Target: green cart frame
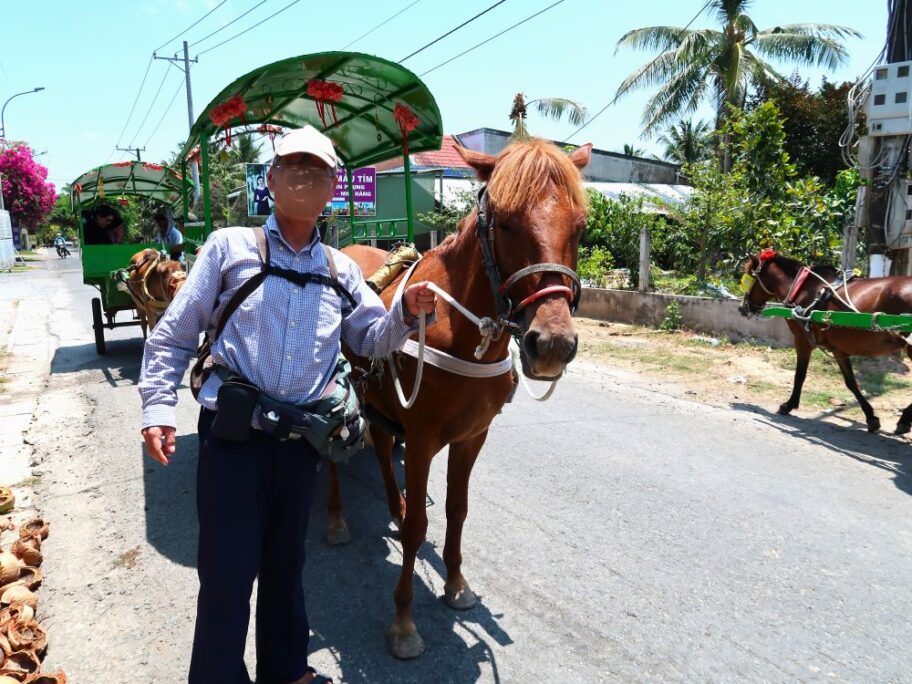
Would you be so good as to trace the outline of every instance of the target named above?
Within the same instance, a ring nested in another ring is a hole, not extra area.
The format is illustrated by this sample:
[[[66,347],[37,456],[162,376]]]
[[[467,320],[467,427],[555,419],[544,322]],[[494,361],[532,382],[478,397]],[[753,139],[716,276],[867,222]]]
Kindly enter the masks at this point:
[[[348,213],[350,232],[346,241],[399,240],[414,243],[414,224],[409,153],[441,149],[443,133],[442,122],[436,101],[427,87],[414,73],[398,64],[370,55],[351,52],[325,52],[289,58],[258,68],[239,78],[221,91],[202,112],[192,128],[188,140],[180,154],[182,176],[187,177],[187,166],[199,157],[201,165],[201,187],[206,234],[212,230],[211,199],[209,184],[210,142],[245,133],[273,133],[276,128],[297,128],[310,124],[331,138],[345,167],[350,191]],[[402,155],[405,174],[406,217],[367,221],[356,219],[351,175],[354,169]]]
[[[912,333],[912,314],[898,314],[870,313],[839,311],[812,311],[807,318],[814,324],[869,330],[873,332],[883,332]],[[805,318],[795,315],[797,310],[787,307],[766,307],[760,315],[767,318],[780,318],[798,320],[804,322]]]
[[[192,184],[169,168],[155,164],[140,162],[122,162],[98,167],[79,176],[71,185],[71,205],[79,223],[79,240],[84,283],[95,287],[100,294],[91,301],[94,333],[97,353],[101,355],[106,353],[104,329],[137,325],[141,323],[133,301],[127,293],[120,290],[111,275],[114,271],[124,268],[135,253],[147,247],[157,248],[157,245],[144,243],[132,244],[87,245],[84,238],[83,207],[100,199],[109,199],[114,205],[119,197],[134,196],[147,197],[174,208],[182,203],[186,217]],[[132,311],[133,315],[130,321],[115,321],[116,314],[124,311]],[[200,236],[189,236],[191,244]]]

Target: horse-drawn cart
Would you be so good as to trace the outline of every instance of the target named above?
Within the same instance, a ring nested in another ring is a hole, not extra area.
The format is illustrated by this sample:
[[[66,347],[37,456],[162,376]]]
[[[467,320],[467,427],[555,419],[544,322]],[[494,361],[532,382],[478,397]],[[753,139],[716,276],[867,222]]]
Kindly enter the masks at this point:
[[[145,248],[156,248],[155,244],[86,244],[83,209],[101,200],[107,199],[115,205],[120,197],[136,196],[149,198],[164,205],[174,207],[182,203],[186,215],[191,185],[174,171],[160,165],[140,162],[122,162],[95,168],[81,175],[71,184],[72,206],[79,222],[79,237],[84,283],[97,288],[99,296],[92,299],[93,330],[98,354],[106,353],[104,330],[127,326],[142,325],[143,321],[130,294],[122,289],[113,274],[127,265],[134,254]],[[132,311],[131,321],[116,321],[117,313]]]

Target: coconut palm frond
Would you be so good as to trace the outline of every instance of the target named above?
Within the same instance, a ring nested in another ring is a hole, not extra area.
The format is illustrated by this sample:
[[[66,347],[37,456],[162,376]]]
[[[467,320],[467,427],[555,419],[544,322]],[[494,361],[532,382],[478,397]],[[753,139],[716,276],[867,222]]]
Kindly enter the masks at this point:
[[[770,58],[795,62],[803,65],[824,67],[828,69],[834,69],[844,62],[847,56],[847,51],[841,43],[831,38],[817,37],[794,33],[766,33],[758,36],[752,46],[758,53]]]
[[[534,101],[537,111],[542,115],[548,118],[558,121],[562,119],[566,113],[568,122],[573,125],[580,125],[585,122],[587,112],[584,106],[572,100],[565,98],[541,98]]]
[[[677,47],[690,32],[680,27],[664,26],[655,26],[630,31],[621,36],[616,45],[615,52],[623,47],[627,47],[640,50],[657,50],[664,51]]]

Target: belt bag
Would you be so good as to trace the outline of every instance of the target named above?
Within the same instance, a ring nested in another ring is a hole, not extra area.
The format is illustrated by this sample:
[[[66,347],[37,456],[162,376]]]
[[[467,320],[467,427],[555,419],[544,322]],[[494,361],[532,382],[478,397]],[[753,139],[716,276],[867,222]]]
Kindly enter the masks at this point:
[[[345,462],[363,447],[365,425],[360,413],[360,406],[350,376],[351,368],[347,360],[340,356],[334,371],[335,388],[331,395],[299,405],[278,401],[262,393],[258,388],[239,376],[231,374],[226,377],[219,389],[217,401],[218,411],[211,428],[213,436],[228,441],[246,441],[250,435],[250,428],[256,408],[260,409],[258,423],[261,430],[281,440],[305,438],[321,456],[335,462]]]

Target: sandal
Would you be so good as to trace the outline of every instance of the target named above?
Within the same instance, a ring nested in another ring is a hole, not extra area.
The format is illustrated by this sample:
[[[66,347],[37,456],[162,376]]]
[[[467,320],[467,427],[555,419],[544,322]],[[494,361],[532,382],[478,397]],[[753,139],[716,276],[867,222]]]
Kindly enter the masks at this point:
[[[0,489],[0,514],[6,513],[13,509],[15,505],[15,495],[9,487],[3,486]]]

